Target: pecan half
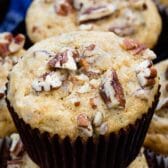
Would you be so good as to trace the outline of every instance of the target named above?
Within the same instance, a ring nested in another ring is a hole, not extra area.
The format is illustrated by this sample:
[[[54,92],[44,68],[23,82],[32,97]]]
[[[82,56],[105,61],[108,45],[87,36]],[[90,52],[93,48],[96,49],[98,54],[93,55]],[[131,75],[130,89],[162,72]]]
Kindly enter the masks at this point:
[[[111,32],[113,32],[118,35],[123,37],[126,36],[132,35],[136,33],[134,32],[136,32],[134,27],[132,26],[134,25],[123,25],[121,26],[111,26],[108,30]]]
[[[136,67],[136,72],[139,83],[141,87],[152,87],[155,83],[155,79],[157,76],[157,70],[151,65],[153,65],[151,61],[147,60],[146,60],[140,64]]]
[[[35,91],[40,92],[44,90],[45,91],[50,91],[52,89],[59,89],[57,88],[61,87],[63,80],[64,82],[65,77],[66,76],[62,74],[58,71],[56,72],[52,72],[43,74],[43,75],[36,79],[32,82],[32,87]]]
[[[83,22],[89,21],[92,20],[96,20],[106,16],[112,15],[116,10],[116,7],[114,5],[110,4],[106,4],[104,5],[92,6],[85,9],[81,12],[79,13],[79,17],[78,19],[80,23]]]
[[[74,58],[74,54],[76,58],[76,54],[73,50],[69,49],[67,49],[64,51],[56,54],[56,56],[51,59],[48,63],[48,65],[52,68],[59,68],[73,70],[77,70],[77,66]]]
[[[121,45],[122,48],[128,51],[129,51],[134,55],[142,54],[147,48],[144,44],[140,44],[138,41],[131,39],[126,39],[128,38],[124,39],[122,44]]]
[[[124,108],[125,106],[125,101],[124,92],[121,84],[118,78],[117,74],[115,70],[107,70],[105,74],[103,79],[102,80],[100,88],[100,95],[105,103],[109,109],[112,108],[116,108],[120,107]]]
[[[73,9],[71,2],[68,0],[62,0],[60,1],[56,1],[55,8],[57,14],[59,15],[66,16],[71,13],[72,13]]]
[[[90,137],[93,135],[93,130],[90,119],[89,118],[86,114],[82,113],[83,114],[79,114],[77,117],[77,124],[78,128],[81,132],[83,135]]]
[[[21,140],[19,135],[17,134],[13,134],[11,135],[12,143],[10,149],[10,154],[13,160],[14,159],[15,159],[23,155],[24,151],[23,144]]]

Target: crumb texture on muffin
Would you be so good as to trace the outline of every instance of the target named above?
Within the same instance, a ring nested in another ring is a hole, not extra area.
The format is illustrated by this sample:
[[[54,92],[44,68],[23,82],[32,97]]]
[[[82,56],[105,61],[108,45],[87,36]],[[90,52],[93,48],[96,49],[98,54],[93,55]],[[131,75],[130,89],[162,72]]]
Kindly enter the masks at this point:
[[[79,30],[83,30],[88,31],[92,30],[101,31],[110,31],[115,33],[120,36],[125,37],[130,37],[138,40],[142,43],[145,43],[151,49],[156,43],[161,30],[161,19],[154,3],[152,0],[137,0],[135,1],[131,0],[127,1],[123,0],[118,1],[114,0],[70,0],[55,0],[57,1],[52,0],[48,1],[44,0],[35,0],[30,7],[27,14],[26,21],[28,34],[30,38],[34,43],[43,39],[64,33]]]
[[[156,56],[153,52],[134,40],[118,38],[114,33],[100,32],[82,32],[75,32],[48,39],[36,44],[26,52],[24,56],[13,69],[10,74],[10,80],[8,88],[8,98],[17,115],[21,118],[33,128],[37,128],[42,132],[48,132],[52,135],[59,134],[61,138],[68,136],[74,140],[77,136],[88,137],[107,134],[113,132],[118,131],[122,128],[126,127],[130,124],[134,124],[136,120],[141,118],[144,113],[147,113],[153,102],[154,98],[158,91],[158,83],[157,72],[152,65],[152,61]]]

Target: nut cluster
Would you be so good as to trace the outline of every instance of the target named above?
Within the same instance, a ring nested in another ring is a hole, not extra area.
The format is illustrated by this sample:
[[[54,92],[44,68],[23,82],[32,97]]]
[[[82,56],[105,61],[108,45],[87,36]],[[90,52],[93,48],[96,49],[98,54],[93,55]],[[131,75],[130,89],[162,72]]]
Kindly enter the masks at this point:
[[[4,57],[10,54],[16,53],[17,52],[21,49],[23,48],[25,40],[25,37],[21,34],[17,34],[19,35],[14,36],[10,33],[2,33],[0,36],[0,56]]]
[[[116,108],[120,107],[124,108],[125,106],[125,99],[123,89],[121,84],[118,78],[117,74],[115,70],[108,70],[105,74],[100,87],[100,94],[104,102],[110,110],[110,108]]]
[[[14,133],[16,134],[12,134],[11,137],[12,142],[10,148],[10,155],[11,159],[10,160],[9,159],[7,163],[8,167],[20,167],[20,166],[22,163],[22,159],[24,152],[24,150],[23,143],[22,143],[20,138],[18,134]]]
[[[153,65],[151,61],[147,60],[145,60],[145,61],[138,65],[136,69],[136,72],[139,83],[142,88],[147,87],[153,87],[155,83],[155,79],[157,75],[157,70],[151,65]]]
[[[88,137],[90,137],[94,135],[104,135],[108,130],[108,126],[106,122],[104,122],[104,118],[103,113],[102,113],[98,111],[98,112],[94,113],[96,114],[91,118],[90,118],[84,113],[79,114],[77,117],[77,126],[81,134],[82,135]]]

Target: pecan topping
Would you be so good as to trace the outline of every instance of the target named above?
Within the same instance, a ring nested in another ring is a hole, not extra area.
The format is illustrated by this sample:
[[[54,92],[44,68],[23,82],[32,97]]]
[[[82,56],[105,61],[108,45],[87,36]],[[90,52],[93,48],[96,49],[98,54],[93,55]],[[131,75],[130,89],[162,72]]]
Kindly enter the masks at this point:
[[[56,4],[55,9],[57,14],[59,15],[66,16],[71,13],[72,13],[73,9],[71,2],[68,0],[63,0],[56,2]]]
[[[116,10],[116,7],[114,5],[110,4],[104,4],[106,5],[101,5],[87,8],[80,13],[79,16],[79,22],[83,22],[92,20],[96,20],[106,16],[112,15]]]
[[[65,76],[66,75],[62,75],[60,72],[56,71],[58,72],[52,72],[43,74],[40,78],[35,79],[32,84],[32,87],[35,91],[40,92],[44,90],[45,91],[50,91],[52,89],[59,89],[57,88],[61,87],[63,80],[64,82]]]
[[[89,119],[87,115],[83,113],[84,114],[79,114],[77,117],[77,122],[78,128],[81,132],[83,134],[86,136],[91,137],[93,134],[93,130],[90,119]]]
[[[155,83],[155,78],[157,75],[157,70],[153,67],[151,66],[153,65],[151,61],[147,60],[141,63],[141,64],[137,66],[136,70],[138,81],[139,79],[139,85],[140,83],[141,87],[146,87],[153,86]]]
[[[103,113],[99,112],[96,112],[96,113],[93,120],[93,125],[96,127],[98,127],[102,124],[103,120]]]
[[[82,69],[86,71],[88,71],[89,67],[89,64],[86,59],[82,58],[79,60],[79,64]]]
[[[56,54],[56,56],[51,59],[48,63],[48,65],[52,68],[59,68],[73,70],[77,70],[77,66],[74,58],[74,54],[76,58],[76,56],[73,50],[69,49],[67,49],[64,51]]]
[[[110,32],[113,32],[118,35],[123,37],[126,36],[132,35],[135,34],[135,28],[133,26],[129,25],[123,25],[121,26],[111,26],[109,29]]]
[[[89,101],[92,108],[95,109],[97,108],[97,105],[96,98],[90,98],[90,100]]]
[[[147,48],[144,44],[141,44],[135,40],[131,39],[124,39],[123,43],[121,45],[123,48],[124,49],[128,51],[129,51],[134,55],[142,54]]]
[[[10,54],[17,52],[21,49],[22,49],[25,41],[25,37],[21,34],[18,34],[18,35],[14,37],[11,33],[2,33],[0,36],[0,55],[4,57]]]
[[[112,108],[116,108],[120,107],[124,108],[125,106],[125,99],[123,89],[119,80],[117,74],[115,70],[108,70],[105,74],[105,75],[102,81],[100,88],[100,95],[105,103],[109,109]]]
[[[24,152],[23,144],[18,134],[13,134],[11,135],[12,143],[10,148],[10,152],[12,159],[15,159],[21,156]]]

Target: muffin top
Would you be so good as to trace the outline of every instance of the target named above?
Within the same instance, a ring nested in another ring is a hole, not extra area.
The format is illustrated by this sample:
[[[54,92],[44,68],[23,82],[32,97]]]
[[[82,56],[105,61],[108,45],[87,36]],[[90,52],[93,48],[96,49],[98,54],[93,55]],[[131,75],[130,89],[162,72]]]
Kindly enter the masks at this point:
[[[8,75],[12,68],[16,63],[19,57],[23,55],[24,52],[23,47],[25,39],[25,38],[23,35],[19,34],[15,36],[14,36],[10,33],[6,33],[8,32],[4,33],[0,33],[0,76],[0,137],[3,137],[9,134],[15,130],[15,128],[13,124],[13,122],[10,116],[6,105],[5,97],[6,84],[8,80],[7,79]]]
[[[148,47],[152,48],[156,42],[160,33],[161,29],[161,20],[153,0],[91,0],[34,0],[28,11],[26,19],[28,34],[30,38],[34,43],[43,39],[64,33],[79,30],[89,30],[110,31],[115,33],[120,36],[125,37],[130,37],[138,40],[142,43],[145,43]]]
[[[158,152],[168,155],[168,60],[166,60],[159,63],[155,66],[158,72],[158,76],[160,77],[161,93],[161,94],[158,105],[157,106],[156,111],[152,120],[148,134],[145,141],[145,145],[150,148]]]
[[[133,40],[121,38],[112,33],[104,32],[83,32],[74,32],[45,40],[36,44],[26,52],[24,56],[13,69],[10,74],[10,79],[8,87],[8,98],[15,111],[26,123],[30,124],[32,128],[37,128],[42,132],[48,132],[52,135],[59,134],[61,138],[68,136],[73,140],[78,136],[86,138],[93,136],[106,134],[117,131],[124,127],[126,127],[130,124],[134,124],[137,119],[141,118],[143,114],[148,112],[148,110],[152,105],[154,98],[158,91],[158,85],[157,70],[152,66],[152,61],[156,56],[152,51],[148,49],[143,45]]]

